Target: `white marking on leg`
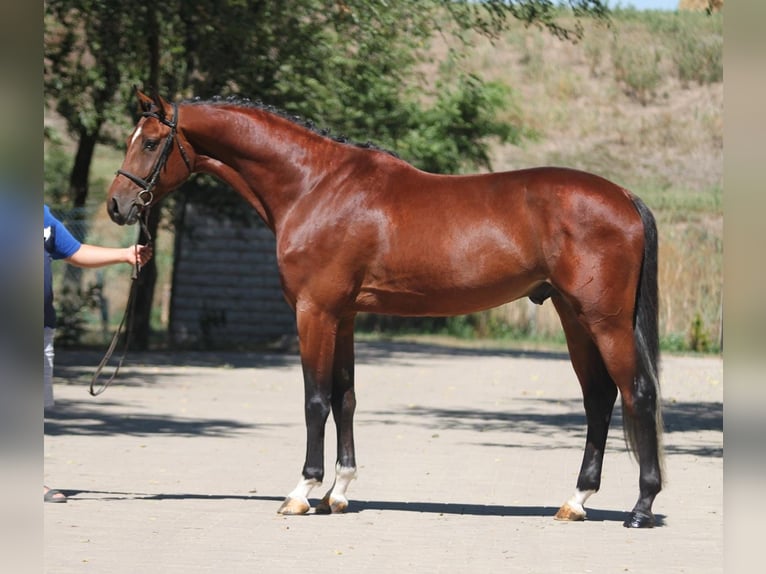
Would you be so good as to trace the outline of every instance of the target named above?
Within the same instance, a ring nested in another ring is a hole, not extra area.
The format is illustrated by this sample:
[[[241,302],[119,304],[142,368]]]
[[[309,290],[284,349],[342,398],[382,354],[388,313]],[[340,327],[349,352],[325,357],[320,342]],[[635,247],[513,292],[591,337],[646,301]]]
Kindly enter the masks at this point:
[[[336,463],[336,478],[330,494],[331,500],[336,501],[343,501],[347,504],[346,491],[351,481],[355,479],[357,475],[357,469],[354,467],[343,467],[338,463]]]
[[[317,512],[322,513],[341,513],[345,511],[348,506],[348,500],[346,497],[346,491],[351,481],[356,478],[357,471],[355,467],[344,467],[336,462],[336,476],[332,487],[325,495],[317,507]]]
[[[314,487],[321,485],[321,481],[314,479],[309,479],[303,478],[293,490],[288,494],[288,498],[303,500],[307,501],[308,495]]]
[[[137,127],[132,137],[130,142],[130,146],[132,146],[139,136],[142,130],[141,126]]]
[[[589,497],[597,491],[593,490],[586,490],[584,491],[576,490],[575,494],[570,498],[567,504],[575,510],[582,513],[584,516],[586,513],[584,508],[584,504]]]

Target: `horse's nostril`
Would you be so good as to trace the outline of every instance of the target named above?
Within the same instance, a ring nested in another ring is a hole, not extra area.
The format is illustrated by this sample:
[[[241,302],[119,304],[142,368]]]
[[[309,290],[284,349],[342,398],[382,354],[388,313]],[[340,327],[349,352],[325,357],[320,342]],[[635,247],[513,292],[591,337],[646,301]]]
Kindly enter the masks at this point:
[[[113,221],[118,222],[120,221],[120,213],[118,203],[116,199],[112,198],[107,204],[107,210],[108,214]]]

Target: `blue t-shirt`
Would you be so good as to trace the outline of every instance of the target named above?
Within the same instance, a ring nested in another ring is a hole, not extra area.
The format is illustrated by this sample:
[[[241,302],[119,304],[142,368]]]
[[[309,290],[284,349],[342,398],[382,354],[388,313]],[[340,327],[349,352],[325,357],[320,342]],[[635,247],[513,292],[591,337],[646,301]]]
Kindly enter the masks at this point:
[[[51,259],[65,259],[75,254],[80,249],[81,244],[67,229],[61,222],[52,215],[48,206],[44,204],[44,326],[54,328],[56,323],[55,310],[53,304],[53,295]]]

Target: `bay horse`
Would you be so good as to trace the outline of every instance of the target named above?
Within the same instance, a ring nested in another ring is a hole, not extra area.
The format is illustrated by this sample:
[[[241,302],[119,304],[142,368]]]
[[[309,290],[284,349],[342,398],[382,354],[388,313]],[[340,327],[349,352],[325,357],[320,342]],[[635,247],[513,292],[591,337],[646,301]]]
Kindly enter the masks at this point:
[[[260,103],[237,99],[170,103],[158,96],[150,97],[137,90],[141,116],[129,137],[125,159],[109,189],[106,205],[110,218],[120,225],[136,223],[146,209],[196,173],[211,174],[229,185],[252,206],[275,235],[278,267],[285,298],[295,312],[305,393],[306,454],[301,478],[277,512],[302,515],[310,511],[309,492],[324,481],[324,428],[331,412],[337,428],[337,457],[334,483],[315,509],[317,513],[343,512],[349,503],[345,492],[356,473],[353,421],[356,403],[354,385],[354,318],[360,312],[413,316],[449,316],[485,310],[525,296],[539,304],[550,298],[561,320],[572,364],[582,390],[587,423],[586,445],[574,494],[554,516],[561,520],[584,520],[586,499],[600,489],[604,451],[612,412],[619,390],[627,445],[639,464],[639,497],[623,524],[628,527],[653,527],[652,504],[662,485],[662,429],[658,373],[659,348],[658,335],[657,230],[653,214],[637,196],[602,177],[573,169],[542,167],[508,172],[458,176],[424,173],[387,151],[338,139]]]

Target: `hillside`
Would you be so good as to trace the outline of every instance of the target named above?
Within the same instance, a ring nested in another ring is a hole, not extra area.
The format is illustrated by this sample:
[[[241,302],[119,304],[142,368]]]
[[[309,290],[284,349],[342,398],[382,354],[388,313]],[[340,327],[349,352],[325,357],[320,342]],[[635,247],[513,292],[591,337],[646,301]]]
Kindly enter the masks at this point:
[[[716,44],[720,52],[722,33],[706,30],[704,16],[697,14],[654,14],[650,16],[616,14],[612,31],[589,25],[582,43],[573,44],[537,30],[513,32],[495,45],[482,41],[468,63],[487,79],[506,83],[513,90],[518,115],[523,125],[539,135],[519,146],[497,146],[494,155],[494,169],[513,169],[536,164],[558,164],[577,167],[605,175],[638,192],[646,191],[652,196],[664,191],[708,193],[723,188],[723,81],[701,83],[680,80],[676,68],[680,40],[674,36],[674,22],[688,34],[708,33],[709,38],[698,38],[699,45]],[[717,64],[699,57],[702,63],[712,66]],[[631,72],[636,77],[620,79]]]
[[[699,12],[640,12],[629,10],[615,12],[611,28],[587,24],[583,41],[573,44],[536,29],[513,29],[496,42],[480,39],[464,65],[488,80],[498,81],[512,88],[514,105],[507,114],[533,134],[520,145],[495,145],[492,156],[494,170],[516,169],[539,165],[563,165],[601,174],[640,195],[658,215],[660,237],[661,325],[666,347],[708,349],[719,345],[723,257],[723,121],[722,14],[710,16]],[[508,321],[530,334],[550,335],[559,329],[553,309],[538,309],[525,303],[514,303],[494,313],[501,324]]]

